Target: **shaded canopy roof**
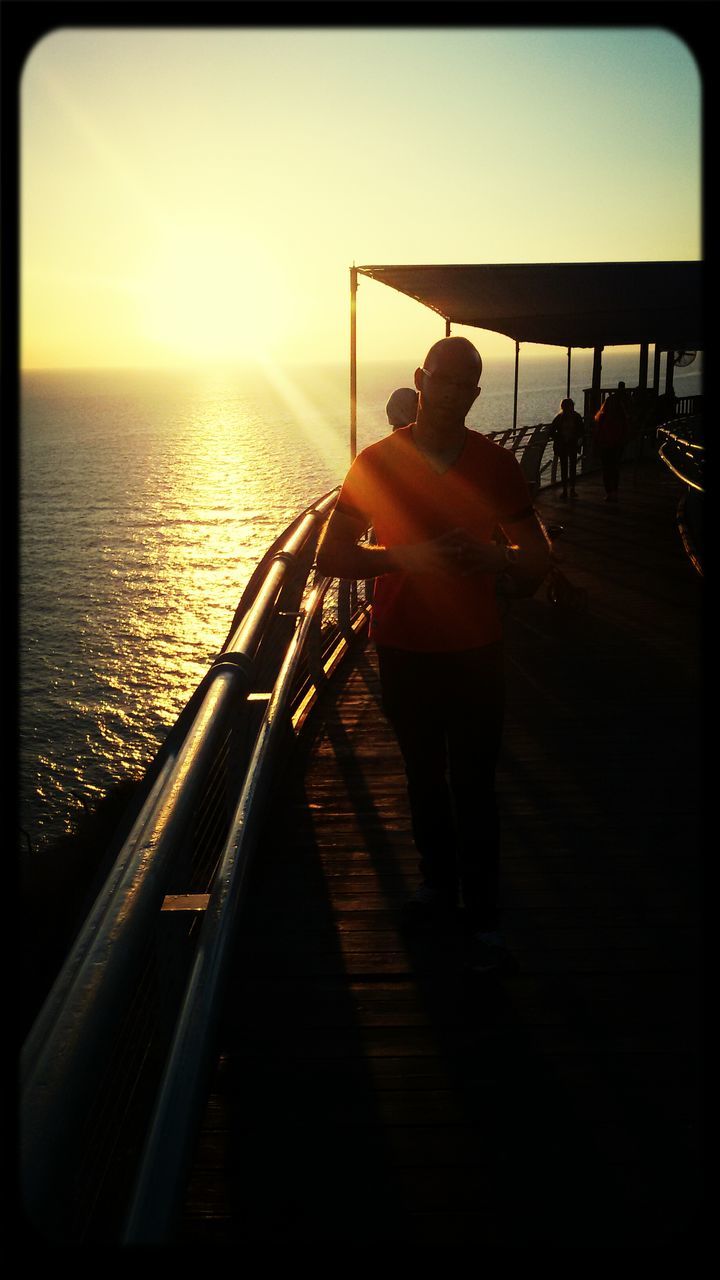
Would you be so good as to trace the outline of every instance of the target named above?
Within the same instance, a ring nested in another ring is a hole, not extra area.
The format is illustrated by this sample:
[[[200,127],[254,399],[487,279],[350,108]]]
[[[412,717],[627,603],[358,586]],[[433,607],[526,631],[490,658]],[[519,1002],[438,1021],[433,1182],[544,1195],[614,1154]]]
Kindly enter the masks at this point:
[[[423,303],[452,323],[484,328],[520,341],[572,347],[587,347],[651,343],[663,349],[702,350],[701,301],[701,263],[696,261],[574,264],[362,266],[357,274],[371,277]]]

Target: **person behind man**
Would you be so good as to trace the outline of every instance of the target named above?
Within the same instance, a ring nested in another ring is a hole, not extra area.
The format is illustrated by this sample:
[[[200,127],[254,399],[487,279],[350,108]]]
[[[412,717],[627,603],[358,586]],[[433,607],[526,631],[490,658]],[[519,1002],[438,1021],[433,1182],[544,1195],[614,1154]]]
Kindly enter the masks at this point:
[[[574,401],[570,398],[564,398],[560,403],[560,413],[556,415],[552,422],[548,438],[553,442],[553,451],[560,464],[562,485],[562,500],[568,500],[568,478],[570,483],[570,497],[576,497],[576,475],[578,451],[582,443],[584,432],[583,418],[574,410]]]
[[[386,413],[389,424],[394,431],[402,427],[408,426],[415,422],[417,414],[418,396],[417,390],[407,387],[401,387],[392,392],[386,404]]]
[[[617,502],[620,477],[620,466],[624,449],[629,433],[629,417],[627,405],[628,399],[624,381],[619,381],[617,390],[609,395],[595,415],[596,431],[596,442],[601,461],[603,481],[606,493],[605,502]]]
[[[549,571],[549,543],[533,510],[527,485],[515,456],[465,425],[465,417],[480,393],[481,355],[467,339],[454,335],[436,343],[414,375],[419,397],[416,422],[365,448],[355,460],[346,477],[318,553],[319,572],[343,578],[376,578],[370,633],[376,645],[384,710],[396,733],[405,764],[414,841],[420,857],[422,883],[408,906],[437,920],[456,908],[459,887],[473,935],[470,962],[479,971],[503,965],[506,955],[499,929],[498,878],[499,832],[494,779],[503,723],[504,689],[502,629],[496,594],[498,575],[507,575],[517,595],[531,595]],[[378,545],[358,545],[359,537],[372,523]],[[507,544],[494,540],[501,530]]]

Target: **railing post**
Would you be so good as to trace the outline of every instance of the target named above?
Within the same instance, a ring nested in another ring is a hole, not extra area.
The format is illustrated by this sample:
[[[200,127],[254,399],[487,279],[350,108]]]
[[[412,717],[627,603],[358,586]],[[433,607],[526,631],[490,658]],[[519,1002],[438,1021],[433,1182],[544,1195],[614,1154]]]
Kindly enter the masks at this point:
[[[645,390],[647,386],[648,364],[648,343],[643,343],[640,347],[640,353],[638,377],[638,389]]]
[[[338,623],[340,631],[346,640],[352,639],[353,635],[351,621],[352,614],[351,599],[351,584],[350,580],[344,579],[340,579],[338,583]]]
[[[322,606],[315,612],[309,625],[306,651],[308,672],[316,688],[320,688],[326,679],[322,658],[322,619],[323,611]]]

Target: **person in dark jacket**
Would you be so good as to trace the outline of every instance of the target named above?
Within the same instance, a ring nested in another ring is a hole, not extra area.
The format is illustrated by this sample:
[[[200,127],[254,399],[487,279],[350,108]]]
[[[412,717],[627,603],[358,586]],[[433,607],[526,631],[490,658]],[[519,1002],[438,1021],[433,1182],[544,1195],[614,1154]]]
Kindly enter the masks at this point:
[[[553,443],[554,453],[560,464],[562,485],[562,500],[568,500],[568,479],[570,484],[570,497],[576,497],[576,473],[578,453],[583,441],[584,425],[581,415],[575,411],[573,399],[565,398],[560,402],[560,413],[554,418],[550,429],[549,438]]]

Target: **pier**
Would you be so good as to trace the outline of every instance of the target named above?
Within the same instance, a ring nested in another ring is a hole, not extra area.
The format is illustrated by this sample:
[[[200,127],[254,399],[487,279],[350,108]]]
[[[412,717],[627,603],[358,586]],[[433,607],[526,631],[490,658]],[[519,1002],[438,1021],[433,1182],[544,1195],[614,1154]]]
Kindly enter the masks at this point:
[[[219,1030],[216,1062],[174,1243],[187,1244],[401,1243],[458,1246],[652,1247],[692,1241],[701,1208],[700,999],[701,580],[684,549],[675,518],[683,486],[655,459],[624,468],[619,504],[606,505],[599,476],[579,476],[577,502],[560,503],[558,488],[541,491],[536,504],[546,523],[564,526],[554,548],[562,571],[588,594],[585,613],[551,607],[544,592],[512,605],[506,619],[508,704],[498,783],[502,825],[501,887],[504,931],[518,968],[508,976],[477,978],[462,967],[462,928],[411,934],[403,927],[400,904],[417,882],[401,759],[381,712],[373,649],[359,640],[355,660],[340,670],[338,694],[321,699],[296,747],[293,765],[277,778],[248,883]]]

